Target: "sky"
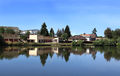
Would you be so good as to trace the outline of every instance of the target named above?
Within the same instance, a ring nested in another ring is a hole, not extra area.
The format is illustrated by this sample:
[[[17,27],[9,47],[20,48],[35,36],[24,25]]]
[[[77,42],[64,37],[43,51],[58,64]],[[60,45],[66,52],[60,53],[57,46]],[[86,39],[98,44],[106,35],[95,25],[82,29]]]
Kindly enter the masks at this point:
[[[88,34],[92,33],[93,28],[96,28],[97,30],[97,34],[103,36],[104,36],[104,30],[108,27],[109,27],[114,30],[114,29],[119,28],[120,24],[120,0],[0,0],[0,26],[11,26],[20,27],[18,28],[22,30],[35,29],[40,29],[43,22],[46,22],[47,26],[48,29],[52,28],[50,27],[55,28],[54,29],[56,33],[57,29],[61,29],[65,27],[67,25],[69,25],[72,33],[74,35],[78,35],[84,33],[88,33]]]

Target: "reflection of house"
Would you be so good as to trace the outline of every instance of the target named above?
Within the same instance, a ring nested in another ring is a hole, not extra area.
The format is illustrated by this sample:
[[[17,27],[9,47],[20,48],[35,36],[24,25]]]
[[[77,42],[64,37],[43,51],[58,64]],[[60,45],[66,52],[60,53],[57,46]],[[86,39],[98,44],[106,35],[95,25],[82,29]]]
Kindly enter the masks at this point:
[[[90,53],[90,49],[88,47],[86,50],[87,55],[88,54]]]
[[[52,47],[52,51],[57,54],[59,53],[59,48],[57,47]]]
[[[37,56],[37,54],[38,48],[33,48],[35,49],[30,49],[29,51],[29,55],[32,56]]]
[[[76,35],[71,37],[70,36],[69,41],[73,41],[76,40],[74,41],[83,40],[85,41],[86,40],[85,37],[78,35]]]
[[[96,35],[94,34],[82,34],[80,35],[76,35],[69,38],[69,41],[76,41],[81,40],[88,41],[92,41],[96,40]]]
[[[38,35],[29,35],[29,37],[28,41],[30,42],[43,43],[47,43],[51,42],[55,43],[59,43],[59,38],[55,38],[46,36]]]
[[[19,42],[20,38],[20,36],[15,34],[2,34],[3,37],[6,42]]]
[[[92,41],[96,40],[96,35],[94,34],[83,34],[79,35],[85,37],[87,41]]]
[[[54,53],[58,54],[59,52],[59,48],[57,47],[48,48],[50,47],[46,48],[30,48],[29,51],[29,55],[31,56],[44,55],[42,54]]]

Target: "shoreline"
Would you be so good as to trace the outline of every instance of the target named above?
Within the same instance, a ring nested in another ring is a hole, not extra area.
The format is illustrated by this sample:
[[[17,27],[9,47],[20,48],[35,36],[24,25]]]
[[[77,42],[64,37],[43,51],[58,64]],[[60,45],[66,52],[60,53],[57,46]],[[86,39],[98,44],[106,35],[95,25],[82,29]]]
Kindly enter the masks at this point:
[[[102,46],[100,47],[109,46],[115,46],[115,45],[94,45],[93,43],[89,44],[77,45],[78,44],[74,45],[71,43],[29,43],[17,42],[11,43],[13,42],[8,42],[10,43],[7,43],[4,45],[1,46],[50,46],[51,48],[51,46],[55,47],[53,46],[57,47],[61,46],[59,47],[63,46],[67,46],[80,47],[88,46],[92,47],[99,46],[97,47]],[[119,45],[116,45],[116,47],[117,46]]]
[[[7,43],[4,45],[2,46],[72,46],[72,43],[27,43],[17,42],[15,43]]]

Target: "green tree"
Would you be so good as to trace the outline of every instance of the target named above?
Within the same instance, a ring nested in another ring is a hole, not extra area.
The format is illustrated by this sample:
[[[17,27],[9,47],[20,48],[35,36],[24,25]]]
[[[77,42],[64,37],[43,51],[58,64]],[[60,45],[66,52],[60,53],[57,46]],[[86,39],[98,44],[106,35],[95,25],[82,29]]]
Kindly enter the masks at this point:
[[[20,36],[21,38],[22,39],[26,41],[30,34],[29,30],[28,32],[27,30],[26,34]]]
[[[5,32],[5,30],[2,26],[0,29],[0,34],[6,33]]]
[[[6,45],[5,44],[5,43],[4,39],[0,34],[0,46]]]
[[[7,28],[5,31],[5,33],[10,34],[15,34],[15,31],[12,29]]]
[[[50,36],[49,35],[48,31],[45,21],[42,25],[40,32],[40,35],[46,36]]]
[[[107,28],[104,32],[105,37],[110,38],[112,38],[112,30],[109,28]]]
[[[120,29],[116,29],[115,31],[112,31],[112,36],[115,40],[119,38],[120,36]]]
[[[62,34],[61,36],[63,40],[67,40],[68,34],[66,33]]]
[[[29,37],[30,33],[28,30],[25,35],[28,37]]]
[[[53,37],[54,37],[54,31],[52,27],[50,30],[50,36]]]
[[[95,27],[92,32],[93,35],[94,33],[97,37],[97,32],[96,34],[97,31]]]
[[[57,37],[61,37],[62,33],[61,30],[58,29],[56,35],[57,33]]]
[[[63,35],[65,32],[64,28],[63,27],[61,31]]]
[[[69,26],[67,25],[65,29],[65,33],[69,34],[68,35],[67,39],[68,38],[71,37],[71,32]]]

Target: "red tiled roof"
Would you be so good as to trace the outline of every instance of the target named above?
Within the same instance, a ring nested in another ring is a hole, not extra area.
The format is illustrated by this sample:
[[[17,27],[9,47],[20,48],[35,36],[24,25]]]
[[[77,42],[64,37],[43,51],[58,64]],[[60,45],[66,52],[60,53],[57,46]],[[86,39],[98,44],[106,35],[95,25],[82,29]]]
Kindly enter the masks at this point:
[[[87,37],[96,38],[96,35],[94,34],[81,34],[81,36]]]
[[[81,34],[81,36],[91,36],[91,34]]]

